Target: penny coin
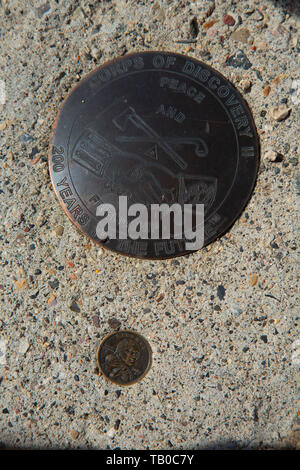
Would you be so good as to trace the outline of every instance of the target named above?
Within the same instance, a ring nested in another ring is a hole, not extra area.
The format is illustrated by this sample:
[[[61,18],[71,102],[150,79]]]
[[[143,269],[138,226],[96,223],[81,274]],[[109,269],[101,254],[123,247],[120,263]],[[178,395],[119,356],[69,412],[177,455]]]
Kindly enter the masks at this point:
[[[99,368],[104,375],[111,381],[119,385],[130,385],[136,383],[144,377],[150,369],[152,360],[152,353],[151,348],[147,340],[139,334],[133,331],[127,330],[123,330],[112,333],[105,337],[98,347],[97,358]]]
[[[75,226],[97,243],[116,252],[140,258],[159,259],[183,255],[199,249],[189,242],[199,233],[202,237],[202,246],[208,245],[227,231],[245,208],[255,185],[259,162],[259,140],[249,107],[235,87],[221,74],[204,63],[183,55],[159,51],[130,54],[104,64],[86,76],[68,95],[57,116],[52,130],[49,158],[50,173],[55,192],[61,205]],[[170,209],[170,233],[162,234],[162,219],[152,219],[152,208],[164,205]],[[190,222],[190,232],[179,223],[171,209],[173,203],[181,210],[180,221],[184,220],[186,209]],[[204,224],[198,223],[196,208],[203,207]],[[107,226],[107,236],[105,236],[104,220]]]

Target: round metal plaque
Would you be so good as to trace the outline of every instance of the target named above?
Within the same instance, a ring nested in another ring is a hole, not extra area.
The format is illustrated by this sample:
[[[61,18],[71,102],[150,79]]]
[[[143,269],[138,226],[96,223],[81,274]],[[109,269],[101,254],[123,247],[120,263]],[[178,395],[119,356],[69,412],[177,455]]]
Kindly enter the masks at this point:
[[[218,238],[231,226],[241,213],[249,199],[255,183],[259,162],[259,141],[251,113],[245,101],[233,85],[219,73],[207,65],[192,58],[177,54],[164,52],[144,52],[125,56],[104,64],[85,77],[70,93],[63,104],[54,124],[51,139],[49,161],[51,178],[59,202],[76,227],[102,246],[122,254],[143,258],[158,259],[187,254],[185,232],[178,239],[171,230],[169,239],[151,238],[150,221],[147,235],[136,240],[119,234],[120,221],[124,214],[117,213],[117,236],[99,240],[97,233],[99,219],[99,207],[104,204],[112,204],[118,210],[120,198],[126,196],[127,205],[141,204],[150,210],[153,205],[167,204],[170,208],[174,203],[194,209],[197,203],[204,205],[204,246]]]

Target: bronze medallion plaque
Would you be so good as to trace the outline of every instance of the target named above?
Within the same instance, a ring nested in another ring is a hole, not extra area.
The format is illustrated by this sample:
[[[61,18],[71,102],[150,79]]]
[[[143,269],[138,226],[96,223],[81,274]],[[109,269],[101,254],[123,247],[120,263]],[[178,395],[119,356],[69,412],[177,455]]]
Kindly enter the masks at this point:
[[[142,258],[158,259],[187,254],[185,238],[153,239],[148,237],[133,239],[122,236],[117,228],[117,236],[101,240],[97,237],[97,225],[100,220],[96,210],[105,203],[118,207],[119,196],[127,196],[128,205],[139,203],[149,207],[155,204],[204,205],[204,245],[209,244],[224,233],[231,226],[241,213],[249,199],[255,183],[259,162],[259,144],[255,126],[248,106],[236,88],[222,75],[207,65],[192,58],[177,54],[158,51],[130,54],[104,64],[85,77],[68,95],[57,117],[52,131],[49,160],[51,178],[58,199],[68,216],[77,228],[101,245],[119,253]]]
[[[150,369],[152,360],[152,352],[149,343],[140,335],[133,331],[125,330],[112,333],[105,337],[98,347],[97,356],[99,367],[103,374],[111,381],[119,385],[131,385],[142,379]]]

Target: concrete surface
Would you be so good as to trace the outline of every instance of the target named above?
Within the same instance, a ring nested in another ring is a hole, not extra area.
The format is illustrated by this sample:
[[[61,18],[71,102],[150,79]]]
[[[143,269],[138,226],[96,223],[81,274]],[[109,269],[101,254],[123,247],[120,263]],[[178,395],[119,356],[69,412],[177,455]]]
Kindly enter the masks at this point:
[[[217,1],[77,0],[19,1],[1,0],[0,5],[1,74],[0,79],[1,250],[0,295],[0,447],[67,449],[83,448],[102,449],[299,448],[299,404],[297,400],[297,379],[299,383],[300,342],[297,338],[297,225],[296,204],[300,189],[298,164],[299,101],[299,12],[294,1],[249,0],[245,1]],[[47,151],[51,126],[63,99],[80,78],[107,60],[131,51],[166,50],[183,53],[204,61],[222,73],[238,87],[251,107],[261,140],[262,158],[257,184],[249,205],[229,233],[207,248],[187,257],[158,262],[144,261],[114,255],[101,249],[79,234],[60,208],[50,184],[47,162]],[[136,385],[126,388],[115,386],[97,373],[96,351],[99,341],[116,327],[136,330],[147,338],[153,349],[153,365],[148,375]],[[278,122],[278,107],[288,108],[287,117]]]

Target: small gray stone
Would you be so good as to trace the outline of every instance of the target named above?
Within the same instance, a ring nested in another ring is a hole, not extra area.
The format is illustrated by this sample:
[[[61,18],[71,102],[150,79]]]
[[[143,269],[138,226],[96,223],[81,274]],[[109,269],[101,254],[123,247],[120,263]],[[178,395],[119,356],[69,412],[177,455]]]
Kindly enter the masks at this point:
[[[80,312],[80,308],[77,303],[76,301],[72,301],[71,305],[69,306],[70,310],[76,313],[79,313]]]
[[[248,44],[250,39],[252,43],[252,40],[250,36],[250,32],[245,28],[241,28],[232,33],[231,38],[232,39],[238,42],[241,42],[247,44]]]
[[[294,184],[293,185],[295,190],[297,194],[300,194],[300,174],[298,174],[294,180]]]
[[[219,285],[217,288],[217,295],[220,300],[223,300],[225,296],[226,291],[223,285]]]
[[[7,341],[3,339],[0,339],[0,364],[3,365],[6,363],[6,355],[7,345]]]
[[[57,278],[56,277],[53,281],[49,281],[48,283],[51,288],[53,289],[57,289],[59,286],[59,282]]]
[[[275,51],[286,50],[288,49],[288,45],[290,38],[290,34],[288,30],[281,24],[278,24],[274,27],[272,27],[267,30],[265,34],[265,38],[271,50]]]
[[[241,68],[245,70],[247,70],[252,67],[252,64],[242,50],[239,50],[231,56],[226,60],[226,65],[228,65],[237,68]]]
[[[19,347],[18,350],[19,354],[23,354],[24,355],[28,350],[30,346],[30,345],[29,341],[25,338],[22,338],[19,343]]]
[[[294,105],[296,105],[300,104],[300,79],[296,79],[292,81],[292,82],[290,90],[291,100]]]
[[[36,15],[38,18],[42,18],[42,16],[49,12],[51,8],[50,4],[48,2],[40,6],[35,9]]]
[[[235,302],[232,305],[232,314],[233,312],[234,316],[238,316],[242,314],[242,310],[239,305]]]
[[[93,315],[92,317],[93,325],[97,328],[101,327],[100,326],[100,324],[99,315]]]
[[[34,138],[29,134],[25,133],[20,137],[20,141],[23,143],[33,142],[34,140]]]

